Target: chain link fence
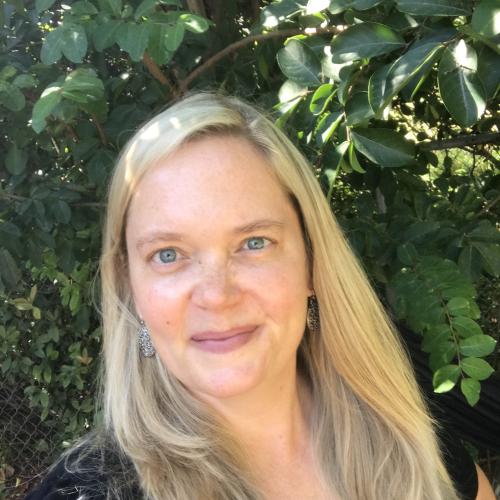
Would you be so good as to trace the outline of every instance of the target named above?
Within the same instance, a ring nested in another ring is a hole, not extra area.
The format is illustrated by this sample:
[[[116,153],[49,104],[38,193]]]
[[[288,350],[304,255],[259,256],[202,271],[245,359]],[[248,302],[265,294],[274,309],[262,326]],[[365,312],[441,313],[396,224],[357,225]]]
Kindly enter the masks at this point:
[[[49,425],[45,424],[40,419],[40,409],[31,407],[28,399],[24,394],[24,386],[2,382],[0,386],[0,499],[22,499],[40,476],[52,462],[59,451]]]

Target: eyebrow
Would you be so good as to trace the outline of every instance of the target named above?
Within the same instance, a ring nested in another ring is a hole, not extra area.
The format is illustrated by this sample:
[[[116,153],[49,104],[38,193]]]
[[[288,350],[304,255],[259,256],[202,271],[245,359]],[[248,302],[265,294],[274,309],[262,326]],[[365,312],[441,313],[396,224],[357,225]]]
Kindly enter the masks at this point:
[[[273,229],[281,229],[286,225],[282,221],[270,219],[260,219],[234,228],[231,232],[236,235],[241,234],[247,234],[256,230]],[[171,240],[170,241],[184,241],[186,236],[181,233],[164,231],[157,231],[145,237],[141,238],[137,241],[136,248],[141,248],[146,245],[154,243],[157,241]]]

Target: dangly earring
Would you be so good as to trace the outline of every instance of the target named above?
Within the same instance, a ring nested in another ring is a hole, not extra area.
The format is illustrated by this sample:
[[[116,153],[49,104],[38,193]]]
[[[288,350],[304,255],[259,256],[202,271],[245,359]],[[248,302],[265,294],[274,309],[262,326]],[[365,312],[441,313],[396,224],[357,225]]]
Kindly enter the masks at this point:
[[[319,334],[320,329],[319,305],[317,300],[316,295],[308,296],[308,304],[306,320],[307,326],[311,334]]]
[[[138,331],[138,340],[140,351],[143,356],[148,358],[154,356],[156,351],[152,343],[149,331],[143,320],[141,318],[140,323],[140,327]]]

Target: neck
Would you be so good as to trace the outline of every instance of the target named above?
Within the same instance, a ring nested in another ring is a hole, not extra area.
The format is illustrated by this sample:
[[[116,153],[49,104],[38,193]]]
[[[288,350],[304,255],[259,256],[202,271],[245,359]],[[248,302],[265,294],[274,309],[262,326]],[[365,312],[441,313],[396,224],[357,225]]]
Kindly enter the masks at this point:
[[[270,461],[274,457],[292,457],[298,453],[302,453],[309,440],[310,393],[306,383],[298,376],[295,364],[287,373],[283,373],[260,385],[249,392],[235,397],[208,401],[211,407],[223,418],[231,433],[241,443],[246,455],[253,457],[268,456]]]

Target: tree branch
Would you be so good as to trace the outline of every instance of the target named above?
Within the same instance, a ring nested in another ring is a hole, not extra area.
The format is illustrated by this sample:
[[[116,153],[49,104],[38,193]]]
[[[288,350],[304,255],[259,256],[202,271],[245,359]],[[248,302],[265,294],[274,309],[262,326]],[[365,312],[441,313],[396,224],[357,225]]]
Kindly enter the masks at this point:
[[[417,143],[421,150],[426,151],[444,150],[454,148],[462,148],[466,146],[486,144],[496,144],[500,143],[500,133],[482,133],[482,134],[458,136],[453,138],[447,139]]]
[[[486,203],[485,207],[480,211],[478,215],[481,215],[489,212],[489,210],[495,206],[499,201],[500,203],[500,196],[497,196],[497,197],[490,201],[491,202]]]
[[[203,17],[207,17],[205,8],[204,4],[202,0],[186,0],[187,7],[189,11],[195,14],[199,15]]]
[[[107,205],[105,203],[97,202],[81,202],[77,201],[75,202],[70,202],[69,205],[77,207],[95,208],[98,209],[103,208]],[[0,191],[0,199],[4,199],[9,200],[23,202],[21,201],[32,200],[32,197],[26,197]]]
[[[79,140],[79,138],[76,132],[73,127],[69,123],[65,123],[65,127],[74,142],[80,141]]]
[[[471,148],[463,148],[467,151],[472,154],[476,154],[481,156],[488,160],[490,162],[497,167],[500,167],[500,160],[495,158],[490,152],[483,148],[475,150]]]
[[[32,198],[22,197],[24,196],[15,195],[1,191],[0,192],[0,199],[6,199],[16,201],[24,201],[30,199]]]
[[[177,96],[177,92],[175,88],[166,75],[162,72],[160,68],[155,61],[151,58],[147,52],[144,52],[143,59],[143,63],[154,78],[163,85],[167,87],[170,91],[174,97]]]
[[[106,146],[108,142],[107,137],[103,128],[101,124],[95,115],[96,114],[91,114],[92,120],[95,125],[99,135],[101,142],[104,146]]]
[[[187,91],[190,85],[196,78],[230,54],[237,51],[246,46],[252,43],[274,38],[290,37],[300,34],[314,35],[329,34],[334,34],[340,31],[335,27],[329,27],[327,28],[320,28],[308,29],[306,33],[303,29],[290,29],[249,36],[243,39],[237,41],[229,45],[211,57],[195,69],[182,81],[179,84],[180,93],[183,94]]]

